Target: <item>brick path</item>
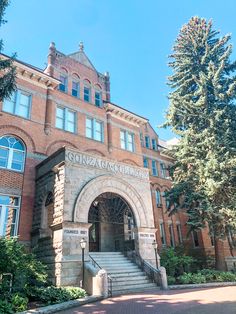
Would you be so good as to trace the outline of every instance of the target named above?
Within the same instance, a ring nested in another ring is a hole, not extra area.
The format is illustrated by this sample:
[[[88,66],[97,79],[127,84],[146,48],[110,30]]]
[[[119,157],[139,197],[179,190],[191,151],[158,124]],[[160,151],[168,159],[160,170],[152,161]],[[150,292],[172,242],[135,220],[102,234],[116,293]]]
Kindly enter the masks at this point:
[[[209,313],[218,314],[236,314],[236,286],[229,287],[212,288],[193,290],[172,290],[164,292],[165,291],[146,291],[143,293],[115,297],[98,302],[60,312],[59,314],[137,314],[141,313],[170,314],[211,314]]]

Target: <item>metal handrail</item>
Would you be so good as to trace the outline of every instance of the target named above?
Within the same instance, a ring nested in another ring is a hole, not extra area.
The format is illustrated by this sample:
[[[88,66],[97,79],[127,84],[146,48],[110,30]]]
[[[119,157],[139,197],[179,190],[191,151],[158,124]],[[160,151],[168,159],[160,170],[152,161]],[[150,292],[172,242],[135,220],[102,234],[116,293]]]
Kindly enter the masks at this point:
[[[126,251],[126,256],[141,268],[146,274],[151,281],[159,285],[161,285],[160,278],[160,274],[161,274],[160,270],[154,267],[146,261],[138,254],[136,252],[132,252],[132,254],[127,254],[128,252],[127,253]]]
[[[111,276],[107,274],[108,282],[108,296],[112,297],[112,282],[113,280]],[[91,259],[92,263],[92,264],[95,268],[95,264],[99,269],[103,269],[102,268],[93,258],[89,253],[89,258]]]

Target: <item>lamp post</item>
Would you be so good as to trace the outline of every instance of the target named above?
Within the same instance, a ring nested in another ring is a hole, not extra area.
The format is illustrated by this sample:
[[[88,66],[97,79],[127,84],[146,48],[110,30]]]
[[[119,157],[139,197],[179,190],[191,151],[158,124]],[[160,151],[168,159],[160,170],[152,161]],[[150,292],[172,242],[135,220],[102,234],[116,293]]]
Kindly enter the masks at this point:
[[[84,273],[84,251],[86,247],[86,241],[83,237],[80,241],[80,245],[82,250],[82,287],[84,290],[84,276],[85,278]]]
[[[157,255],[157,251],[158,245],[155,239],[154,238],[152,245],[154,249],[155,253],[156,265],[157,270],[159,268],[159,264]]]

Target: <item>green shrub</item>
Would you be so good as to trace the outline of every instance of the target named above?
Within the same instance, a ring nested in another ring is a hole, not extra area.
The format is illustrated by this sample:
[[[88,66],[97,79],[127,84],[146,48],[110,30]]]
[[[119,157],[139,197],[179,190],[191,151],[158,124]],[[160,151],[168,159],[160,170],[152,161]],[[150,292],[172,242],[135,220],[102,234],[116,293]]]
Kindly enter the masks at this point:
[[[13,276],[13,283],[12,288],[13,292],[25,292],[26,287],[39,286],[45,284],[47,279],[46,268],[41,262],[37,260],[33,254],[26,252],[25,247],[18,242],[16,238],[9,238],[11,239],[4,238],[0,238],[0,273],[11,273]],[[6,288],[2,284],[0,287],[0,295],[4,295]]]
[[[168,276],[167,275],[168,285],[172,285],[176,283],[176,278],[172,276]]]
[[[206,277],[199,272],[200,273],[192,274],[190,283],[196,284],[205,283],[206,283]]]
[[[80,288],[68,287],[60,287],[48,286],[50,287],[40,288],[36,288],[31,292],[30,297],[35,300],[39,300],[45,304],[51,304],[63,302],[83,297],[86,295],[86,291]]]
[[[27,297],[22,296],[16,293],[17,294],[13,294],[11,299],[11,303],[15,311],[15,312],[19,312],[24,311],[27,309],[28,301],[29,301]]]
[[[171,276],[176,277],[188,271],[191,267],[191,266],[195,261],[192,257],[185,254],[184,251],[183,247],[181,247],[171,248],[173,247],[169,248],[163,249],[160,255],[161,261],[161,265],[165,267],[166,269],[167,275]]]
[[[10,303],[6,300],[0,300],[0,313],[9,314],[13,314],[16,312],[13,309],[13,307],[11,303]]]
[[[183,284],[187,284],[191,283],[192,275],[192,273],[184,273],[184,274],[178,277],[177,279],[178,283]]]

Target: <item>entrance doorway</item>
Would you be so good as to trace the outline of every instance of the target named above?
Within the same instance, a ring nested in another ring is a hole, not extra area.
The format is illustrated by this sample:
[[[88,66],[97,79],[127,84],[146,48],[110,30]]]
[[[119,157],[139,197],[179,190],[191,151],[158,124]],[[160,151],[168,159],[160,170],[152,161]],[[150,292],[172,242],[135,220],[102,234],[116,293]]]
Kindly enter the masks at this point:
[[[89,230],[89,251],[93,251],[97,252],[102,251],[106,252],[117,251],[134,250],[134,229],[136,225],[134,217],[131,209],[127,202],[119,195],[114,193],[107,192],[98,196],[92,203],[90,207],[88,218],[88,222],[92,224]]]

